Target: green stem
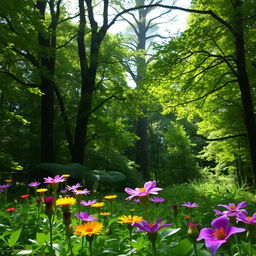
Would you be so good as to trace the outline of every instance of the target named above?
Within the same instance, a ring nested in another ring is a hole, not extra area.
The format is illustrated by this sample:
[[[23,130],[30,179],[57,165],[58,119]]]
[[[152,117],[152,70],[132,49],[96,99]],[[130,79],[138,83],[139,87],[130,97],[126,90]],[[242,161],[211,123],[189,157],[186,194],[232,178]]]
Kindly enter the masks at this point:
[[[239,256],[241,256],[241,251],[239,243],[238,238],[236,234],[234,234],[235,239],[237,247],[238,253]]]
[[[52,219],[50,215],[49,217],[49,222],[50,236],[50,244],[52,250],[53,248],[53,242],[52,227]]]
[[[249,256],[252,256],[252,242],[250,238],[249,241]]]
[[[152,247],[152,252],[153,256],[157,256],[157,253],[155,240],[153,241],[151,241]]]
[[[92,241],[89,241],[90,255],[91,256],[93,256],[92,251]]]
[[[198,254],[196,246],[196,242],[193,243],[194,248],[195,256],[198,256]]]

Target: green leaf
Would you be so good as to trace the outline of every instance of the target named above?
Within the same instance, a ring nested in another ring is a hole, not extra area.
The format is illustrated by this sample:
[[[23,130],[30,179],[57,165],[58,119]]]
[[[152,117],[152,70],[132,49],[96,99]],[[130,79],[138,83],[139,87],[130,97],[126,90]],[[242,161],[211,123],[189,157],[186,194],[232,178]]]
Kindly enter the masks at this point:
[[[36,239],[38,243],[40,246],[49,241],[50,240],[48,235],[47,235],[43,233],[36,233]]]
[[[181,240],[176,247],[175,247],[170,251],[172,252],[171,255],[182,256],[184,256],[188,254],[192,249],[192,245],[190,241],[186,238],[186,239]]]
[[[15,245],[19,238],[21,233],[22,228],[19,229],[11,233],[11,235],[8,241],[9,245],[13,247]]]
[[[119,218],[113,218],[115,219],[110,219],[108,223],[108,226],[112,225],[111,224],[116,222],[119,221]]]
[[[161,242],[167,237],[172,235],[176,233],[180,230],[182,229],[180,228],[171,228],[173,229],[169,229],[163,230],[160,234],[160,242]]]

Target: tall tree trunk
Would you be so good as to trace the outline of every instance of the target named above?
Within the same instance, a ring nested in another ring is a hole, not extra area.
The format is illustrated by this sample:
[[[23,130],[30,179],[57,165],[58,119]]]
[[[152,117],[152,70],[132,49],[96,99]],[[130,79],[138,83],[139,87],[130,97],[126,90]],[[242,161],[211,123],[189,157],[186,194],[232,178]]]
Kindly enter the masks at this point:
[[[241,0],[232,0],[235,15],[234,17],[235,37],[236,59],[237,70],[239,87],[240,88],[242,104],[243,104],[244,112],[245,125],[246,127],[249,146],[251,159],[254,178],[256,178],[256,125],[254,113],[253,109],[254,109],[253,105],[251,92],[249,80],[247,72],[246,61],[245,47],[244,36],[243,22],[243,18],[241,10],[242,4]]]

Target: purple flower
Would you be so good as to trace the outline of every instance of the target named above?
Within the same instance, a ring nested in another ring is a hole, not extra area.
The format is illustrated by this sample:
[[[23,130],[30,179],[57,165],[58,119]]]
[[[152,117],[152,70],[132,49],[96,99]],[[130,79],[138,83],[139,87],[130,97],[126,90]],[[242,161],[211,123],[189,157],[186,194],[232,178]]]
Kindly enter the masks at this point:
[[[256,224],[256,213],[253,214],[253,216],[247,216],[247,215],[243,213],[239,213],[241,214],[237,215],[237,221],[241,221],[249,225],[251,225]]]
[[[145,183],[143,188],[135,188],[135,190],[129,188],[125,188],[125,192],[131,195],[125,200],[129,200],[136,196],[142,197],[151,194],[157,195],[159,193],[157,192],[163,189],[161,188],[157,188],[156,185],[156,181],[149,181]]]
[[[160,197],[151,197],[153,198],[149,198],[149,200],[157,204],[161,203],[165,201],[165,199]]]
[[[229,219],[225,216],[221,216],[212,221],[211,224],[213,228],[205,228],[201,229],[199,236],[197,239],[197,241],[204,239],[205,239],[205,246],[210,250],[212,254],[216,254],[217,250],[219,249],[221,245],[227,242],[228,238],[232,235],[236,233],[244,232],[246,230],[243,228],[239,228],[231,226],[229,226]]]
[[[93,204],[94,204],[98,201],[94,200],[89,200],[88,202],[84,201],[81,201],[81,205],[89,207]]]
[[[5,185],[0,185],[0,189],[6,189],[10,187],[12,185],[10,184],[3,184]]]
[[[44,183],[56,184],[57,183],[64,182],[65,180],[65,178],[63,176],[57,175],[53,178],[51,177],[44,178]]]
[[[136,232],[144,231],[151,234],[154,233],[155,233],[159,230],[164,227],[168,227],[172,225],[170,224],[164,224],[160,225],[160,224],[163,220],[164,219],[160,218],[155,222],[157,223],[150,223],[145,220],[142,221],[138,223],[133,223],[132,225],[133,227],[137,227]]]
[[[75,185],[69,186],[69,185],[65,188],[69,191],[72,191],[77,189],[83,186],[79,183],[78,183]]]
[[[86,189],[82,190],[73,189],[72,192],[76,195],[86,195],[90,194],[90,191]]]
[[[140,203],[140,199],[134,199],[135,204],[136,203]]]
[[[40,185],[41,183],[36,181],[34,182],[32,182],[27,185],[30,187],[36,187]]]
[[[67,190],[63,189],[59,191],[61,192],[59,193],[66,194],[67,192]]]
[[[98,218],[94,218],[93,215],[90,215],[86,212],[80,212],[80,214],[76,213],[73,215],[85,222],[89,222],[98,220]]]
[[[240,209],[247,206],[247,202],[243,201],[243,202],[238,203],[237,207],[235,204],[231,203],[229,205],[225,205],[221,204],[217,205],[217,206],[226,208],[228,210],[222,211],[215,209],[214,210],[215,214],[218,215],[224,215],[229,217],[233,217],[237,216],[241,213],[243,213],[247,214],[247,211],[244,209]]]
[[[200,206],[197,204],[197,203],[185,202],[181,205],[189,208],[195,208]]]

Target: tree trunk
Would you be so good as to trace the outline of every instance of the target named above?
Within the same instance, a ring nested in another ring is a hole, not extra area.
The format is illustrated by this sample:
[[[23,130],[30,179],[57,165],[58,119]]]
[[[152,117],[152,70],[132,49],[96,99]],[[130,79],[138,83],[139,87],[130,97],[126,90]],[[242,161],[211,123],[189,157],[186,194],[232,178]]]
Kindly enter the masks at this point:
[[[241,11],[242,2],[239,0],[232,1],[235,14],[234,18],[235,30],[235,40],[236,56],[236,60],[238,79],[239,86],[241,94],[241,98],[243,106],[245,123],[247,134],[249,146],[252,165],[253,174],[256,179],[256,125],[254,113],[253,108],[252,98],[248,75],[247,73],[246,62],[245,46],[244,37],[243,23],[243,19]]]

